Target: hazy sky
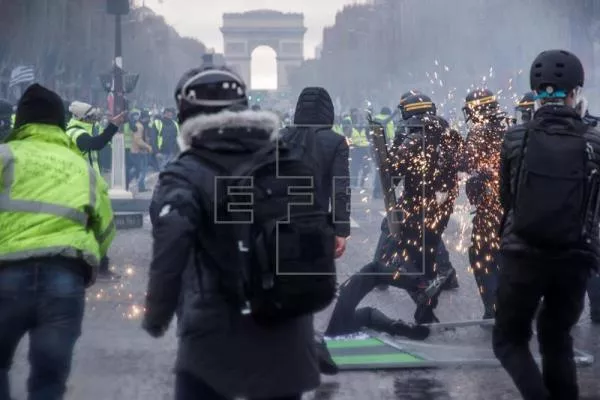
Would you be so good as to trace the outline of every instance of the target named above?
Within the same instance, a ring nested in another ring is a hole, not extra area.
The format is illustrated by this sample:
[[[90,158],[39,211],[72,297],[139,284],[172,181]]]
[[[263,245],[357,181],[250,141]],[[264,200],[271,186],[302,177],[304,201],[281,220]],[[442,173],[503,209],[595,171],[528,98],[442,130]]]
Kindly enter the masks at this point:
[[[161,0],[145,0],[146,5],[165,17],[168,23],[175,27],[181,35],[195,37],[205,43],[208,48],[214,48],[218,53],[223,51],[223,40],[219,29],[222,23],[222,14],[228,12],[241,12],[259,9],[271,9],[286,12],[300,12],[304,13],[307,30],[305,37],[305,57],[309,58],[314,56],[314,49],[322,41],[322,31],[324,27],[333,24],[336,12],[347,4],[362,3],[368,0]],[[269,88],[275,85],[276,72],[273,54],[270,50],[260,48],[254,53],[253,62],[253,86]],[[139,5],[144,0],[136,0]]]

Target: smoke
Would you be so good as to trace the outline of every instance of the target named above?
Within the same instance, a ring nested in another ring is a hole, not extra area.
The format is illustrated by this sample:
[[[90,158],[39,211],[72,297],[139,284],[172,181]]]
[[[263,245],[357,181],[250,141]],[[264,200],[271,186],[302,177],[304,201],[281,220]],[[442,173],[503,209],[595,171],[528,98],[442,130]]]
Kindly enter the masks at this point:
[[[401,93],[413,88],[419,89],[431,95],[445,115],[458,114],[468,90],[477,87],[487,87],[498,93],[503,107],[512,113],[515,103],[529,88],[529,69],[532,61],[539,52],[547,49],[560,48],[573,51],[581,58],[589,74],[587,87],[593,86],[592,43],[586,29],[575,29],[582,26],[589,26],[590,16],[578,5],[552,0],[477,0],[463,1],[429,0],[412,1],[400,0],[381,0],[370,6],[355,6],[342,11],[336,20],[337,24],[328,29],[323,45],[323,57],[317,61],[317,72],[305,77],[300,73],[295,83],[299,86],[313,84],[316,77],[336,97],[340,97],[345,108],[357,106],[367,98],[377,106],[396,106]],[[586,89],[586,95],[593,105],[594,101]],[[343,40],[351,34],[353,40]]]

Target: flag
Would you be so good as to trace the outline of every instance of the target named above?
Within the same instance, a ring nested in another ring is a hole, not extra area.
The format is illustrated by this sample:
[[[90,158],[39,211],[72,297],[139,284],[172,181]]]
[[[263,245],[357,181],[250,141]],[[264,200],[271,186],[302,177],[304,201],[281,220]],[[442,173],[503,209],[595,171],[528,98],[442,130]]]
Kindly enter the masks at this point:
[[[24,83],[32,83],[35,79],[35,72],[33,66],[18,66],[12,70],[11,76],[9,84],[9,88]]]

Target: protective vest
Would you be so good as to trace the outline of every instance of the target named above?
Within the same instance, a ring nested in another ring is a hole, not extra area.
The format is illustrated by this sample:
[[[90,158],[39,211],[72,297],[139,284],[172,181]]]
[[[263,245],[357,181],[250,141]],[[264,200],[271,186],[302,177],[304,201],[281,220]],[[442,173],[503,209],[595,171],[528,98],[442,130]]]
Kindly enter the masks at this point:
[[[380,122],[378,123],[384,124],[386,137],[387,139],[387,143],[390,144],[392,143],[395,137],[395,128],[393,120],[391,119],[389,115],[381,114],[379,114],[374,117],[375,121]],[[390,119],[387,123],[386,125],[385,120]]]
[[[364,129],[359,131],[358,129],[352,127],[351,142],[354,147],[367,147],[369,146],[369,142],[367,138],[366,133]]]
[[[0,227],[0,265],[35,258],[58,255],[83,261],[89,266],[88,283],[92,283],[101,258],[106,255],[115,234],[111,204],[107,193],[108,187],[103,178],[96,173],[76,151],[76,147],[60,127],[41,124],[27,124],[12,132],[5,144],[0,145]]]
[[[71,119],[67,128],[67,133],[75,145],[77,146],[77,139],[83,134],[88,134],[93,137],[93,125],[89,123],[82,122],[75,119]],[[98,160],[98,151],[85,151],[78,149],[81,154],[86,158],[91,166],[96,170],[98,174],[101,174],[99,165]]]
[[[133,141],[133,132],[128,122],[126,122],[123,127],[124,143],[125,150],[126,149],[131,149]],[[130,115],[135,113],[140,114],[140,110],[136,109],[132,109],[130,112]]]
[[[162,131],[163,133],[163,122],[161,119],[157,119],[154,121],[154,125],[157,131],[157,139],[158,147],[159,151],[162,150],[163,138]],[[181,135],[180,134],[180,130],[179,125],[176,121],[173,121],[177,131],[177,136]]]

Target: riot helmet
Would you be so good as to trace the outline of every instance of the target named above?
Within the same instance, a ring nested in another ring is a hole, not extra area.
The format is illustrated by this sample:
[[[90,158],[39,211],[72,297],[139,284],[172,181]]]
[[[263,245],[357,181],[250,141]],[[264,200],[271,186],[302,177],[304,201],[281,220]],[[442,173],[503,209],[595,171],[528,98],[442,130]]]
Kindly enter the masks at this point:
[[[491,90],[484,88],[479,88],[471,91],[467,94],[463,108],[464,122],[483,123],[503,118],[503,114],[500,110],[499,104],[495,95]]]
[[[535,98],[535,92],[528,92],[523,96],[515,107],[516,115],[517,122],[522,124],[523,123],[529,122],[532,118],[534,112]]]
[[[175,97],[178,110],[178,117],[180,124],[199,114],[212,114],[236,106],[248,107],[248,102],[245,83],[235,72],[224,66],[218,67],[211,63],[207,63],[203,66],[191,70],[185,73],[176,86]]]
[[[402,112],[404,104],[408,98],[413,96],[415,95],[422,94],[422,92],[418,90],[414,89],[411,90],[402,94],[398,105],[397,108]]]
[[[402,119],[407,120],[415,116],[422,115],[436,115],[437,111],[436,106],[433,102],[429,96],[420,93],[418,94],[414,94],[407,97],[402,101],[401,108]]]

